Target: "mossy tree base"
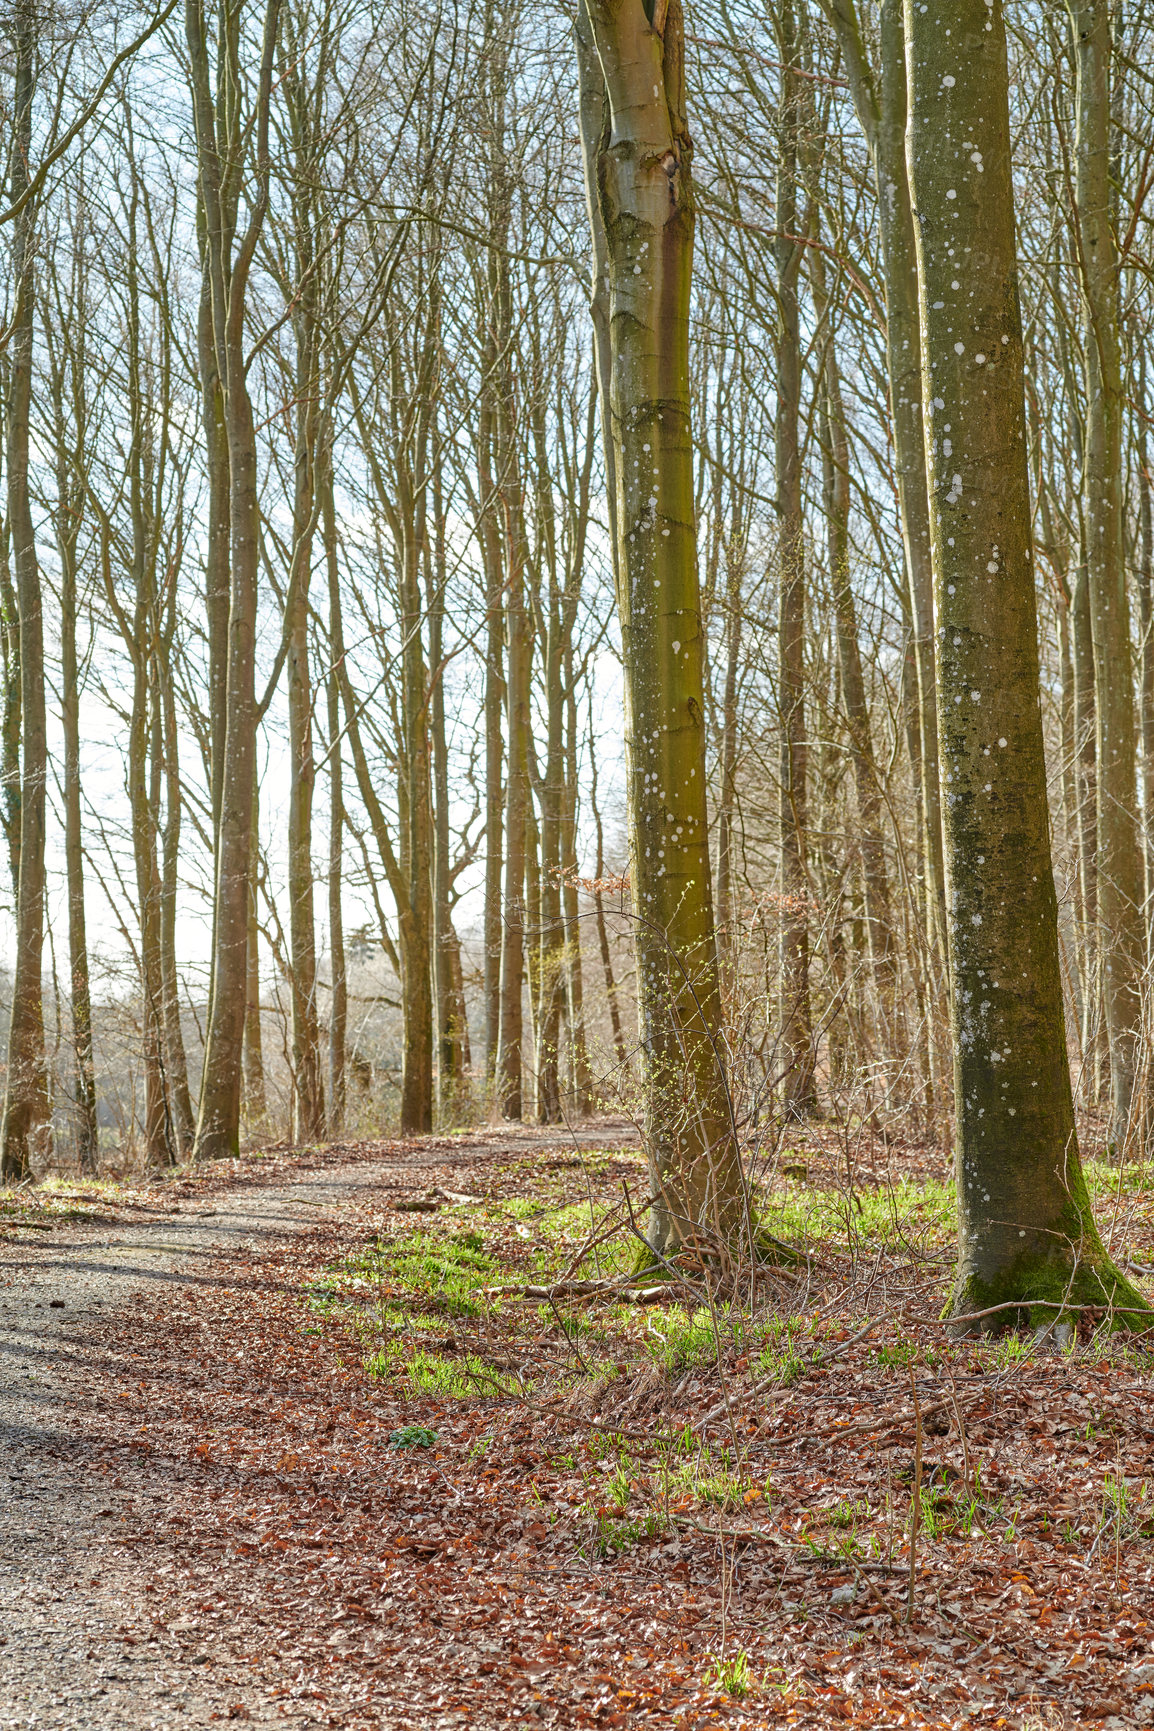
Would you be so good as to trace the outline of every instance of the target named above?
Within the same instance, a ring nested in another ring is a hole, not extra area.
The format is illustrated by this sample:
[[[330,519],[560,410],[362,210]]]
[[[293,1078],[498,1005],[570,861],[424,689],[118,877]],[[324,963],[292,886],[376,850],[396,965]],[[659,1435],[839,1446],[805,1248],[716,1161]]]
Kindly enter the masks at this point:
[[[1076,1322],[1087,1310],[1100,1312],[1109,1329],[1143,1333],[1154,1330],[1154,1307],[1112,1262],[1099,1242],[1084,1246],[1081,1260],[1068,1255],[1024,1253],[1000,1271],[980,1271],[963,1261],[958,1268],[954,1290],[942,1318],[955,1325],[959,1333],[990,1334],[1029,1327],[1033,1332],[1060,1322]]]
[[[668,1279],[672,1269],[677,1267],[678,1258],[689,1252],[696,1253],[704,1263],[711,1260],[703,1247],[696,1247],[684,1239],[673,1238],[662,1244],[652,1243],[652,1219],[649,1240],[639,1245],[633,1266],[633,1272],[638,1284],[660,1283]],[[804,1252],[775,1237],[762,1225],[751,1219],[745,1237],[744,1259],[754,1268],[792,1269],[807,1263],[809,1259]],[[728,1246],[730,1261],[734,1261],[737,1239],[731,1239]]]

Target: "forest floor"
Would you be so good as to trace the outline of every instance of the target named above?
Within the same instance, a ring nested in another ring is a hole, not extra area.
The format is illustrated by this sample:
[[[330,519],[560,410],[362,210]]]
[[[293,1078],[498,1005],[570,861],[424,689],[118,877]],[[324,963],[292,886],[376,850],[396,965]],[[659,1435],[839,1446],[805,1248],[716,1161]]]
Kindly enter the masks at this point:
[[[1046,1728],[1154,1723],[1154,1355],[1091,1331],[1064,1353],[1016,1333],[981,1343],[950,1341],[937,1319],[949,1281],[952,1193],[936,1150],[859,1137],[850,1162],[846,1138],[820,1126],[791,1139],[761,1176],[761,1204],[771,1231],[810,1250],[808,1263],[766,1275],[730,1305],[680,1276],[643,1302],[631,1278],[643,1164],[625,1125],[601,1122],[579,1133],[503,1129],[265,1155],[142,1186],[55,1181],[0,1204],[0,1401],[10,1496],[0,1535],[0,1727],[178,1727],[232,1720],[305,1727],[910,1725]],[[1090,1166],[1102,1227],[1139,1279],[1154,1265],[1154,1172]]]

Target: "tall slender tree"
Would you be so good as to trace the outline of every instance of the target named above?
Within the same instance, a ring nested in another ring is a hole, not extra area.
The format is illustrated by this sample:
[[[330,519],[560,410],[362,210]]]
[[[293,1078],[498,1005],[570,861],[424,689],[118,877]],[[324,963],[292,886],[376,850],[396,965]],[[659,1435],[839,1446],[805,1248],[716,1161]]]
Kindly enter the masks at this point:
[[[696,561],[689,370],[689,323],[694,207],[684,73],[684,29],[680,0],[648,10],[642,0],[586,0],[577,16],[582,136],[593,243],[594,326],[599,346],[597,374],[607,389],[601,405],[613,496],[611,510],[625,682],[631,884],[650,1184],[649,1244],[661,1254],[693,1242],[739,1250],[747,1241],[748,1205],[729,1108],[721,1042],[721,1011],[708,844],[702,630]]]
[[[931,930],[941,928],[945,910],[940,778],[936,723],[934,621],[921,377],[914,224],[905,151],[907,109],[902,0],[881,0],[878,18],[880,53],[876,71],[870,59],[855,0],[822,0],[837,33],[857,116],[867,143],[877,191],[886,316],[886,357],[894,460],[913,641],[918,703],[917,763],[921,800],[921,844],[927,888],[926,909]]]
[[[14,58],[10,190],[13,205],[25,201],[12,225],[12,276],[15,304],[11,322],[7,427],[8,505],[19,628],[21,742],[16,954],[9,1033],[7,1085],[0,1137],[0,1178],[21,1179],[50,1148],[52,1127],[45,1056],[42,985],[45,897],[46,790],[48,759],[42,595],[30,493],[31,404],[34,360],[36,198],[31,196],[32,117],[40,49],[38,12],[33,0],[18,0],[13,19]]]
[[[798,188],[802,109],[797,20],[793,0],[783,0],[778,22],[782,66],[778,148],[775,259],[777,274],[778,327],[775,450],[778,526],[778,705],[780,720],[779,820],[782,900],[780,947],[780,1062],[783,1096],[791,1113],[803,1115],[816,1108],[816,1061],[809,976],[808,790],[805,697],[806,578],[800,426],[802,375],[799,281],[804,247],[799,233]]]
[[[200,240],[203,276],[201,361],[208,457],[216,479],[207,574],[210,647],[213,651],[213,797],[216,832],[212,974],[196,1150],[200,1158],[233,1155],[239,1148],[243,1041],[246,1015],[256,773],[255,647],[260,525],[255,421],[249,389],[245,318],[249,281],[268,208],[270,172],[269,131],[280,0],[266,0],[256,84],[250,113],[239,104],[242,7],[222,4],[216,18],[214,58],[203,0],[187,0],[185,19],[197,154]],[[223,638],[221,480],[222,452],[227,451],[228,605]],[[241,233],[237,227],[241,193],[251,165],[247,221]]]
[[[1110,1142],[1121,1150],[1127,1139],[1137,1069],[1145,947],[1143,910],[1144,874],[1137,810],[1135,717],[1123,508],[1123,394],[1121,373],[1119,263],[1113,225],[1111,174],[1112,7],[1107,0],[1090,0],[1070,7],[1076,53],[1076,251],[1082,295],[1086,414],[1082,498],[1082,523],[1093,651],[1096,734],[1097,831],[1096,840],[1097,908],[1103,955],[1103,992],[1111,1076]],[[1145,1143],[1146,1125],[1134,1125],[1140,1149]]]

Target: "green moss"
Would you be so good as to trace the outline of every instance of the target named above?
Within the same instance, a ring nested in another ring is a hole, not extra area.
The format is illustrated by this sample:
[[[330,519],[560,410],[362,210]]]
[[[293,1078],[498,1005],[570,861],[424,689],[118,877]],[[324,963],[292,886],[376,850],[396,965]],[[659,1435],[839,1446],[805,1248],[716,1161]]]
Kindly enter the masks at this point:
[[[973,1325],[983,1332],[999,1333],[1008,1328],[1036,1330],[1062,1320],[1076,1323],[1084,1309],[1100,1310],[1109,1329],[1143,1333],[1154,1328],[1154,1307],[1108,1258],[1095,1230],[1089,1256],[1073,1267],[1065,1245],[1056,1252],[1041,1253],[1026,1251],[994,1276],[984,1278],[973,1270],[961,1273],[943,1315],[944,1321],[994,1310]]]
[[[806,1260],[805,1253],[773,1234],[764,1222],[757,1222],[753,1232],[754,1253],[759,1264],[771,1267],[793,1267]]]
[[[668,1264],[657,1255],[649,1245],[634,1240],[634,1252],[631,1271],[638,1285],[656,1285],[669,1278],[670,1272]]]

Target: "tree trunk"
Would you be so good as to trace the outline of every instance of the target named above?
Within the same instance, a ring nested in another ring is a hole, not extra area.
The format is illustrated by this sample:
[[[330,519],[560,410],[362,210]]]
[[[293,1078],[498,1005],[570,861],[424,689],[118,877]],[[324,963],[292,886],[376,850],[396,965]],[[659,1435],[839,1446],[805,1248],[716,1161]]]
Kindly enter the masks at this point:
[[[443,631],[447,581],[446,517],[442,489],[442,455],[439,444],[434,454],[433,491],[434,541],[429,578],[429,651],[431,687],[430,724],[432,760],[434,856],[433,919],[438,1105],[445,1121],[463,1109],[466,1083],[464,1053],[465,1005],[457,986],[454,965],[455,938],[451,910],[452,873],[451,866],[449,759],[445,712]]]
[[[562,830],[563,906],[565,941],[565,987],[571,1075],[573,1086],[571,1107],[580,1116],[587,1116],[593,1108],[593,1086],[585,1023],[584,980],[581,939],[582,927],[575,877],[578,869],[577,846],[577,802],[580,768],[574,666],[570,638],[565,658],[566,710],[566,756],[564,802]]]
[[[1096,706],[1098,916],[1102,950],[1102,981],[1111,1075],[1111,1117],[1108,1141],[1120,1154],[1127,1145],[1141,1025],[1141,988],[1145,958],[1143,919],[1143,866],[1137,818],[1135,725],[1123,523],[1122,433],[1124,408],[1119,345],[1118,261],[1111,213],[1111,7],[1108,0],[1072,3],[1077,72],[1076,193],[1079,272],[1083,296],[1086,415],[1083,514],[1093,648]],[[1135,1124],[1135,1152],[1143,1154],[1146,1128]]]
[[[924,395],[935,411],[927,426],[933,568],[939,629],[939,749],[945,775],[947,890],[955,1078],[959,1252],[953,1315],[1019,1300],[1040,1321],[1053,1321],[1065,1300],[1143,1303],[1111,1266],[1096,1231],[1078,1156],[1064,1023],[1042,729],[1011,161],[1006,41],[999,0],[947,0],[929,15],[907,0],[906,48],[910,95],[909,168],[917,220]],[[995,1328],[1016,1316],[1011,1311],[987,1320]]]
[[[777,355],[778,388],[775,433],[778,533],[778,706],[781,731],[779,801],[782,905],[780,915],[780,1030],[779,1067],[783,1100],[789,1113],[800,1117],[816,1109],[815,1055],[809,980],[809,882],[806,864],[807,832],[807,750],[805,704],[805,574],[802,466],[799,432],[801,400],[801,345],[798,282],[803,248],[798,241],[797,176],[801,102],[796,67],[796,24],[792,0],[785,0],[779,15],[782,58],[782,135],[778,165],[775,254],[779,313]]]
[[[504,480],[502,504],[506,527],[507,717],[508,761],[504,823],[504,880],[500,983],[500,1015],[495,1097],[501,1117],[518,1122],[523,1114],[522,1040],[525,961],[525,917],[526,838],[529,815],[529,782],[528,763],[530,716],[531,644],[524,595],[524,539],[520,513],[519,486],[510,428],[498,442],[503,471],[507,463],[514,471]],[[508,417],[512,406],[506,398],[501,407],[501,418]]]
[[[648,16],[641,0],[590,0],[577,13],[582,133],[594,252],[594,295],[608,297],[595,320],[598,345],[607,331],[610,355],[598,354],[598,376],[610,386],[601,411],[616,493],[611,510],[623,651],[632,894],[650,1184],[649,1244],[662,1256],[690,1243],[709,1254],[748,1250],[749,1208],[731,1121],[720,1039],[721,1017],[707,822],[702,633],[696,559],[688,339],[694,210],[684,86],[681,0]]]
[[[150,773],[155,742],[152,725],[153,697],[152,689],[154,612],[149,552],[139,539],[133,549],[136,600],[130,642],[133,670],[133,685],[126,780],[131,822],[138,913],[142,1048],[145,1089],[144,1135],[145,1157],[150,1168],[171,1164],[176,1156],[169,1132],[163,1055],[163,989],[161,965],[161,888],[156,842],[156,807],[151,796],[156,777]],[[139,533],[143,530],[138,423],[129,455],[129,475],[134,519]]]
[[[3,698],[0,710],[0,816],[7,853],[14,905],[18,902],[21,798],[20,775],[21,705],[20,631],[19,609],[12,574],[11,520],[6,510],[0,530],[0,642],[3,654]],[[0,352],[0,374],[4,381],[4,431],[6,437],[11,385],[10,356]]]
[[[15,296],[9,343],[10,363],[7,440],[8,500],[18,613],[22,736],[15,958],[9,1038],[7,1086],[0,1140],[0,1176],[5,1182],[24,1178],[50,1150],[52,1127],[45,1056],[41,973],[44,931],[46,787],[48,769],[42,604],[29,485],[30,423],[33,356],[34,272],[33,264],[35,204],[32,199],[14,220],[12,274]],[[37,14],[27,0],[20,0],[13,26],[15,61],[10,195],[16,201],[28,188],[32,108],[35,92]]]
[[[737,812],[738,686],[741,656],[744,597],[742,593],[743,560],[737,549],[730,548],[727,563],[726,608],[723,633],[725,658],[721,713],[721,737],[719,753],[719,789],[717,803],[716,888],[719,951],[725,997],[729,999],[736,985],[736,966],[733,895],[734,830]]]
[[[605,878],[604,840],[602,816],[597,803],[596,772],[595,757],[591,749],[589,798],[596,831],[596,858],[594,900],[597,935],[616,1060],[624,1078],[628,1062],[606,918],[603,885]]]
[[[482,500],[481,540],[485,574],[486,616],[484,711],[485,764],[485,862],[483,929],[483,1003],[485,1038],[485,1079],[495,1090],[500,1036],[500,983],[504,854],[505,756],[503,723],[505,703],[504,577],[498,536],[494,521],[494,487],[490,461],[493,415],[488,399],[482,403],[478,442],[478,461]],[[486,368],[490,375],[495,362],[494,345],[487,345]],[[483,393],[489,400],[491,387]]]
[[[164,1012],[165,1057],[177,1150],[182,1159],[190,1154],[194,1144],[196,1121],[191,1099],[179,993],[176,938],[178,914],[177,898],[182,819],[179,742],[175,697],[172,679],[165,679],[161,688],[164,742],[165,812],[161,897],[161,959]],[[171,644],[175,619],[176,589],[173,585],[170,594],[166,641]]]
[[[921,792],[927,928],[936,940],[946,929],[940,776],[936,718],[934,616],[920,350],[915,234],[905,151],[907,108],[902,0],[880,0],[880,67],[874,81],[853,0],[824,0],[841,43],[856,110],[868,144],[876,183],[886,306],[886,348],[894,456],[916,670],[918,727],[917,764]]]
[[[565,995],[565,933],[562,910],[562,836],[565,800],[565,688],[563,679],[565,636],[561,597],[558,592],[554,529],[543,425],[535,424],[539,471],[537,516],[540,538],[546,543],[539,563],[543,565],[545,595],[537,594],[537,608],[546,614],[543,653],[543,671],[546,730],[544,769],[536,788],[540,817],[539,917],[531,922],[538,937],[539,953],[536,987],[536,1116],[541,1124],[561,1122],[560,1048],[561,1016]]]
[[[65,868],[68,907],[70,1006],[76,1093],[75,1103],[77,1160],[81,1174],[94,1175],[99,1167],[99,1135],[94,1068],[89,959],[87,946],[80,774],[80,693],[77,642],[77,553],[83,516],[83,481],[77,471],[84,459],[88,429],[83,388],[84,348],[73,353],[74,449],[67,450],[65,430],[65,380],[62,368],[52,380],[57,443],[57,503],[56,538],[61,574],[61,702]]]
[[[268,0],[253,112],[248,116],[254,140],[255,169],[247,227],[233,258],[232,231],[219,181],[222,149],[226,144],[235,175],[247,141],[248,125],[227,103],[215,111],[201,0],[186,0],[186,26],[193,86],[199,193],[204,213],[204,248],[210,284],[216,367],[222,382],[229,469],[229,601],[224,731],[219,782],[219,820],[216,844],[212,973],[196,1150],[198,1158],[234,1155],[239,1152],[242,1070],[248,980],[252,819],[256,790],[255,645],[260,524],[256,436],[244,345],[247,284],[268,206],[269,155],[268,137],[278,0]],[[236,14],[221,13],[218,74],[222,87],[233,81],[239,87]]]
[[[406,785],[401,806],[405,845],[402,866],[407,876],[405,901],[399,909],[403,978],[403,1062],[401,1108],[401,1134],[424,1134],[432,1130],[433,1082],[433,1023],[432,880],[434,843],[431,805],[427,668],[422,627],[424,611],[420,575],[424,514],[421,507],[419,528],[413,513],[406,513],[406,529],[399,551],[402,563],[401,618],[403,635],[402,668],[404,719],[403,760]]]
[[[317,998],[316,952],[312,854],[312,809],[315,780],[312,726],[312,684],[308,661],[307,589],[303,581],[294,599],[287,658],[290,768],[290,800],[288,834],[288,863],[290,920],[293,1084],[293,1140],[297,1143],[314,1143],[324,1135],[325,1118]]]
[[[134,597],[133,616],[122,615],[122,629],[131,659],[133,675],[126,790],[131,818],[138,918],[142,1049],[145,1089],[144,1142],[146,1163],[153,1168],[175,1164],[177,1152],[171,1128],[165,1070],[162,947],[162,894],[158,841],[164,750],[161,722],[161,640],[157,578],[158,539],[155,456],[145,378],[136,247],[138,194],[134,187],[128,208],[127,315],[124,340],[131,436],[125,462],[130,525],[127,556]],[[108,597],[110,611],[120,612],[111,584]]]
[[[1090,1079],[1089,1095],[1095,1105],[1099,1100],[1102,1045],[1100,1024],[1101,974],[1101,948],[1098,918],[1097,822],[1098,792],[1097,788],[1096,703],[1089,577],[1083,532],[1072,589],[1071,624],[1077,806],[1079,894],[1082,975],[1085,983],[1080,1046]]]
[[[254,793],[250,839],[250,861],[247,882],[242,1073],[243,1087],[243,1108],[249,1134],[266,1123],[268,1111],[263,1054],[263,1031],[260,964],[260,936],[258,910],[258,885],[261,866],[259,840],[259,797]]]
[[[326,427],[322,481],[322,526],[328,583],[330,668],[326,682],[328,735],[329,823],[328,898],[331,1002],[329,1029],[329,1105],[328,1134],[335,1137],[343,1133],[346,1107],[346,1049],[348,992],[342,904],[342,865],[344,829],[340,670],[344,657],[337,535],[332,466],[331,430]]]
[[[492,1107],[501,1110],[501,997],[506,804],[504,723],[507,694],[506,675],[504,538],[501,534],[499,400],[510,337],[508,326],[508,261],[510,194],[506,161],[506,48],[500,36],[494,5],[486,4],[485,21],[489,148],[487,154],[488,239],[477,458],[479,491],[478,529],[484,569],[486,618],[484,713],[485,743],[485,872],[483,925],[483,996],[485,1039],[485,1081],[492,1086]]]
[[[314,240],[316,216],[311,176],[315,163],[307,100],[295,61],[286,76],[297,156],[297,180],[293,190],[296,280],[294,316],[297,420],[294,460],[293,540],[287,587],[285,623],[290,786],[287,852],[291,965],[291,1025],[293,1101],[292,1138],[297,1144],[318,1142],[326,1130],[318,1012],[312,820],[315,779],[312,712],[313,691],[309,657],[309,602],[317,506],[317,462],[322,413],[317,265]]]
[[[848,724],[861,843],[862,881],[869,951],[883,1017],[893,1018],[896,963],[884,839],[882,831],[882,795],[874,757],[850,573],[849,520],[850,515],[848,442],[840,376],[831,330],[824,359],[823,418],[826,432],[823,441],[824,497],[829,562],[843,703]],[[817,309],[828,314],[824,265],[816,251],[811,261]]]
[[[1152,503],[1152,483],[1147,437],[1146,351],[1142,338],[1138,336],[1139,370],[1136,465],[1139,508],[1137,589],[1139,604],[1141,640],[1140,670],[1143,809],[1147,908],[1154,899],[1154,507]]]

